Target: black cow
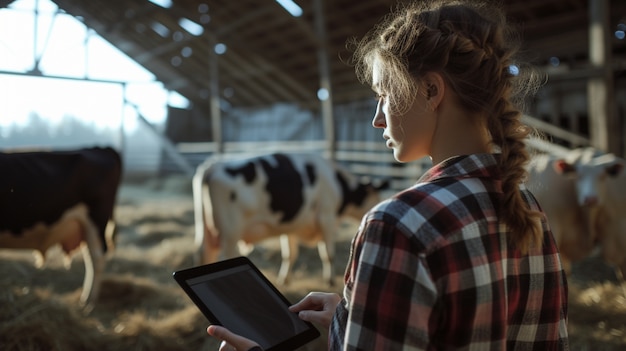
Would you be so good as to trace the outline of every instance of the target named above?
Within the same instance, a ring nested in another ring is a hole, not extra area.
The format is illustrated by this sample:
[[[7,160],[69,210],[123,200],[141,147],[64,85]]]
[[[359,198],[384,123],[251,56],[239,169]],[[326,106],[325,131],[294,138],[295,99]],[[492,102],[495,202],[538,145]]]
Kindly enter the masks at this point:
[[[117,191],[120,183],[122,166],[120,154],[111,147],[103,148],[99,147],[62,151],[20,152],[8,152],[0,153],[0,248],[9,248],[32,249],[38,251],[38,266],[44,263],[46,250],[57,244],[61,245],[68,258],[75,249],[82,247],[85,266],[85,275],[80,302],[85,305],[92,305],[99,293],[101,276],[104,268],[104,253],[112,248],[114,229],[113,213]]]

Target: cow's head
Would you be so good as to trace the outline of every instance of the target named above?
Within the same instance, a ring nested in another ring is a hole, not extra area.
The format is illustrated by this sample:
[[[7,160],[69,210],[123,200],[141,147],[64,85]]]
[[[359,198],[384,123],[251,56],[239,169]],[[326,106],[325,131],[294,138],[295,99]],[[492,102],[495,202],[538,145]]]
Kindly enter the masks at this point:
[[[341,173],[337,173],[337,178],[342,188],[342,203],[338,211],[340,215],[347,216],[359,219],[369,210],[374,206],[381,201],[381,192],[390,188],[390,180],[378,181],[373,181],[370,179],[365,177],[357,180],[351,187],[346,179],[342,177]]]
[[[554,168],[557,173],[573,179],[576,185],[577,198],[579,205],[583,206],[592,207],[603,203],[606,196],[606,179],[620,176],[624,168],[625,161],[612,154],[596,154],[591,155],[587,154],[582,157],[578,157],[567,159],[562,159],[556,160],[553,164]]]

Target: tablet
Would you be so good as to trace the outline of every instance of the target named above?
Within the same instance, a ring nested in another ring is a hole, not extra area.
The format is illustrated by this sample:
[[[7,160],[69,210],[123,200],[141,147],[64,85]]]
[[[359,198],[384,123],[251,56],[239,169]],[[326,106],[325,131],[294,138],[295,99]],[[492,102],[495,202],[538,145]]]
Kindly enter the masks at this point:
[[[173,277],[211,323],[224,326],[233,332],[255,341],[266,351],[294,350],[320,336],[319,332],[311,323],[301,320],[296,313],[287,310],[291,304],[246,256],[230,259],[174,272]]]

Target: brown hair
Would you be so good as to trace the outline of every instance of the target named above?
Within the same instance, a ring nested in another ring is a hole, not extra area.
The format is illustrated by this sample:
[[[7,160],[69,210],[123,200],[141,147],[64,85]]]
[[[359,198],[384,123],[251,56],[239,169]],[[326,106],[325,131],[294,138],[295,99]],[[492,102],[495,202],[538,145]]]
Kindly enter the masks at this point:
[[[510,241],[523,252],[527,252],[528,248],[541,243],[542,233],[538,212],[530,209],[519,190],[519,185],[528,176],[525,167],[530,157],[523,140],[533,131],[521,123],[521,104],[526,93],[535,91],[539,85],[538,76],[515,60],[519,47],[519,40],[507,22],[504,12],[499,7],[475,1],[422,1],[400,6],[360,41],[355,42],[354,60],[357,75],[362,82],[371,82],[374,58],[381,65],[382,77],[379,89],[386,94],[386,98],[394,112],[403,112],[411,105],[420,87],[420,79],[428,72],[436,72],[442,75],[447,84],[456,94],[460,105],[469,112],[483,112],[488,121],[483,121],[489,130],[493,143],[501,152],[500,163],[503,197],[500,214],[510,230]],[[514,64],[519,68],[519,74],[510,71]]]

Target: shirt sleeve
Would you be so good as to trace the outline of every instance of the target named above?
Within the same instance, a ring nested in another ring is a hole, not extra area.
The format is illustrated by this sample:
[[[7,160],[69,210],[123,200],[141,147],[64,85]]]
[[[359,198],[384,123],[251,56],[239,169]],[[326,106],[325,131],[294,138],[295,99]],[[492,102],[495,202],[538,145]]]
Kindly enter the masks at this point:
[[[346,278],[350,292],[347,303],[350,307],[346,329],[344,350],[424,350],[428,348],[429,340],[429,322],[436,300],[437,293],[423,255],[419,253],[416,243],[407,235],[400,230],[398,225],[381,220],[367,220],[353,241],[353,256],[349,265]]]

